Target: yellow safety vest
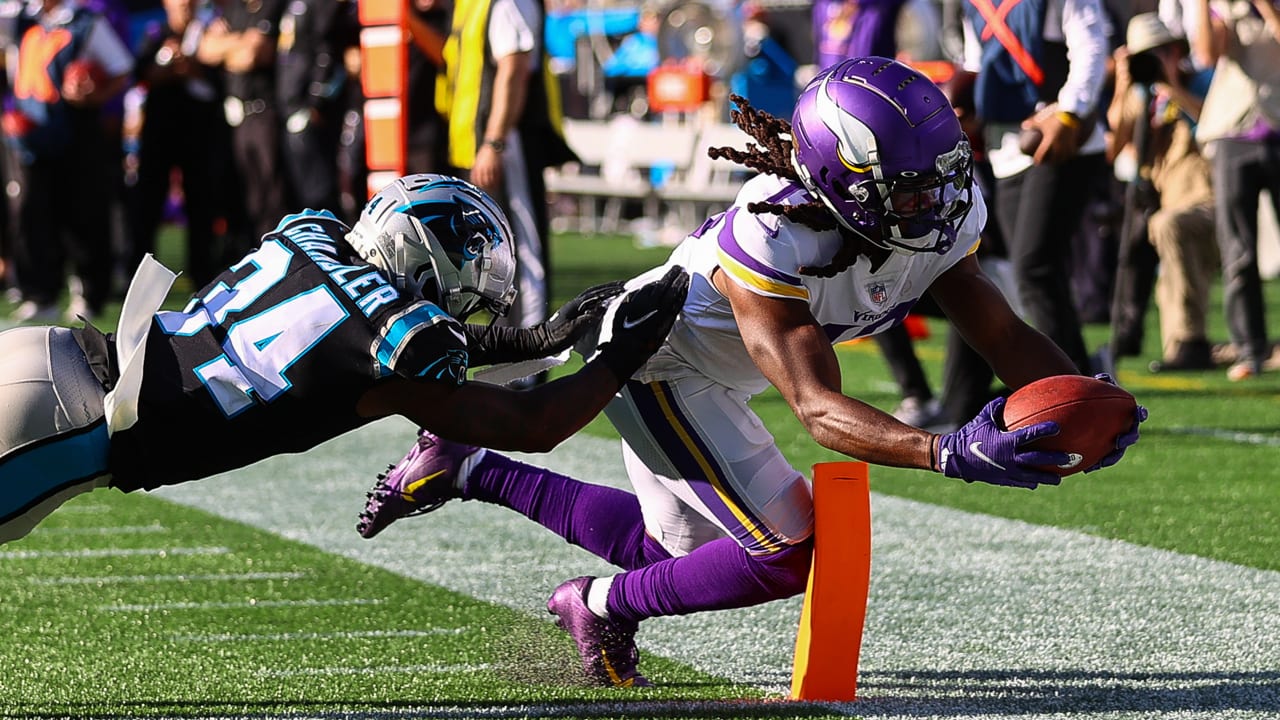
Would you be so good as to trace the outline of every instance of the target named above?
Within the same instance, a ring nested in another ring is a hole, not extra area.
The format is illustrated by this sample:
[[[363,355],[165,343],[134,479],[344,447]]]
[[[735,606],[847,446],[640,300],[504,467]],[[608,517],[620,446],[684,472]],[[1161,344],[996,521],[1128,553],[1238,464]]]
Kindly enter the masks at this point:
[[[454,167],[467,170],[473,166],[479,138],[484,129],[478,125],[488,119],[478,117],[482,89],[491,83],[485,77],[488,55],[488,24],[491,0],[457,0],[454,7],[450,33],[443,48],[444,70],[437,76],[435,96],[436,110],[448,121],[448,162]],[[540,65],[545,93],[547,118],[556,133],[561,135],[562,115],[559,86],[549,68],[545,52]],[[525,114],[536,110],[530,96],[526,101]],[[534,32],[543,32],[540,26]]]

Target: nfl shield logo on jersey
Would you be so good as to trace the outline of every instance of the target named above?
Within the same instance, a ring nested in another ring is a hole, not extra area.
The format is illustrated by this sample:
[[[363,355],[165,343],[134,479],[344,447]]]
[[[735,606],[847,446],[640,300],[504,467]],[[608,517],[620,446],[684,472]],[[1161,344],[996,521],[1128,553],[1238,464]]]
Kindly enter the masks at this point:
[[[884,282],[874,281],[866,285],[867,294],[871,302],[877,305],[882,305],[887,299],[888,295],[886,286]]]

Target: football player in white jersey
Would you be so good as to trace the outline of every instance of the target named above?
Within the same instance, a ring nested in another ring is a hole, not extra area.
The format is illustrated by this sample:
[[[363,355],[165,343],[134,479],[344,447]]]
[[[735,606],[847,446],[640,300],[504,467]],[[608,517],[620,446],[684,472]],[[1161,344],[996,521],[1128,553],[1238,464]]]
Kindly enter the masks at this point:
[[[582,482],[423,431],[410,453],[375,485],[356,529],[369,538],[400,517],[433,509],[453,497],[509,506],[624,570],[612,577],[570,579],[553,591],[547,608],[575,639],[587,675],[602,685],[644,686],[634,636],[643,618],[754,605],[804,592],[811,560],[813,523],[811,491],[805,476],[790,466],[747,401],[772,383],[817,443],[869,463],[934,471],[956,478],[1024,488],[1059,483],[1060,477],[1035,467],[1067,463],[1066,454],[1028,449],[1033,440],[1058,432],[1053,422],[1004,433],[996,425],[1004,399],[996,399],[959,431],[940,436],[899,422],[888,414],[844,394],[833,343],[873,334],[902,320],[926,291],[1010,388],[1078,369],[1049,339],[1019,319],[973,257],[987,212],[971,174],[971,149],[945,96],[929,79],[903,64],[882,57],[846,60],[820,73],[800,95],[790,125],[742,102],[733,119],[757,141],[745,150],[713,149],[758,171],[729,209],[708,219],[674,250],[667,264],[630,281],[636,287],[680,264],[692,274],[688,299],[664,345],[629,381],[605,412],[623,438],[624,463],[636,494]],[[1139,409],[1132,428],[1099,466],[1115,463],[1136,438],[1145,410]]]

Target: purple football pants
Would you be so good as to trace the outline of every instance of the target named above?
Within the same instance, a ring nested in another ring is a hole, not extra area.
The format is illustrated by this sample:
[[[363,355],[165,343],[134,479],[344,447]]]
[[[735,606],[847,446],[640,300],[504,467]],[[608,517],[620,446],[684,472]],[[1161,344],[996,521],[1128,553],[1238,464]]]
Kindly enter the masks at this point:
[[[752,555],[729,537],[710,541],[677,559],[645,533],[640,505],[636,496],[623,490],[582,482],[546,469],[522,463],[489,451],[469,476],[464,497],[510,508],[537,522],[568,541],[626,570],[615,578],[608,597],[608,613],[621,620],[638,621],[649,617],[744,607],[796,595],[805,590],[812,552],[812,539],[766,554]]]

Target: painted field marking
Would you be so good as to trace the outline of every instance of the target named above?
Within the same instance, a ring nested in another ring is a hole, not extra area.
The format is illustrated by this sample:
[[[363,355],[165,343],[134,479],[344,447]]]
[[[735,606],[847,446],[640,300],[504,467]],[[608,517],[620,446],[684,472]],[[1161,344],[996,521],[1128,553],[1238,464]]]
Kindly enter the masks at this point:
[[[1276,447],[1280,447],[1280,435],[1227,430],[1219,428],[1211,428],[1190,426],[1188,427],[1176,427],[1166,428],[1167,432],[1175,434],[1199,436],[1222,440],[1242,444],[1262,445]]]
[[[451,674],[490,669],[493,665],[482,663],[475,664],[439,664],[387,666],[306,668],[289,670],[262,670],[255,675],[271,677],[368,675],[396,673],[420,673]]]
[[[357,599],[314,599],[292,600],[258,600],[254,599],[232,602],[186,602],[143,604],[102,605],[97,609],[109,612],[126,612],[172,610],[240,609],[295,607],[359,606],[366,605],[380,605],[386,601],[382,599]]]
[[[985,720],[1131,720],[1136,717],[1176,720],[1276,720],[1280,696],[1280,613],[1280,574],[1089,535],[874,494],[876,556],[861,659],[859,695],[870,702],[824,705],[822,709],[885,720],[945,720],[980,716]],[[377,567],[543,618],[547,593],[566,578],[617,570],[508,510],[475,502],[453,503],[428,517],[399,522],[372,542],[355,535],[353,502],[373,481],[360,477],[366,457],[400,458],[418,428],[396,417],[374,423],[305,454],[283,457],[204,482],[159,488],[161,496]],[[784,697],[790,680],[800,597],[743,609],[648,620],[637,638],[642,652],[665,656]],[[606,485],[627,487],[617,441],[577,435],[548,455],[515,455],[518,459]],[[653,704],[663,712],[645,713],[645,703],[621,703],[612,713],[600,704],[554,704],[554,715],[625,716],[670,716],[674,707],[724,707],[673,703]],[[539,706],[462,707],[416,717],[545,717]],[[427,549],[433,561],[427,563],[404,547]]]
[[[229,547],[209,547],[143,548],[109,548],[60,551],[0,551],[0,560],[46,559],[51,558],[98,558],[150,556],[163,558],[169,556],[219,555],[231,553]]]
[[[448,635],[459,635],[469,630],[465,628],[434,628],[427,630],[392,630],[317,632],[303,632],[260,634],[236,634],[232,633],[220,634],[188,635],[175,634],[171,638],[177,642],[208,643],[264,641],[297,641],[337,639],[341,640],[365,638],[406,638]]]
[[[150,525],[128,526],[78,527],[52,527],[48,528],[38,527],[32,532],[32,536],[97,536],[120,535],[155,534],[166,533],[170,530],[159,523]]]
[[[274,580],[291,580],[304,578],[307,574],[300,572],[259,572],[253,573],[188,574],[80,576],[64,576],[52,578],[33,577],[29,579],[30,584],[46,586],[75,585],[99,585],[133,583],[201,582],[253,581]]]
[[[100,503],[70,503],[57,508],[58,514],[70,514],[109,513],[112,509],[107,505]]]

